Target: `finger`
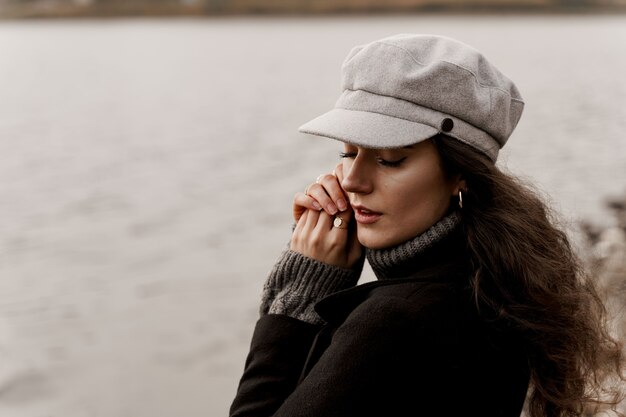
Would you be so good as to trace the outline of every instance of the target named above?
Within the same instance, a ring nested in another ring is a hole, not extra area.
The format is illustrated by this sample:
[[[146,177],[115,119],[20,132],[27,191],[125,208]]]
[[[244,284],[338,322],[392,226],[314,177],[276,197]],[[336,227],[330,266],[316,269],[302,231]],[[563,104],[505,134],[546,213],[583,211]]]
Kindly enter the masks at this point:
[[[347,248],[347,257],[348,265],[354,265],[361,257],[363,253],[363,247],[358,239],[357,228],[356,222],[354,218],[354,211],[351,209],[346,212],[347,213],[342,213],[341,217],[345,220],[348,227],[346,235],[345,247]]]
[[[333,202],[333,203],[340,211],[344,211],[348,208],[348,204],[345,193],[341,187],[337,176],[330,174],[326,174],[321,177],[319,182],[324,188],[326,193],[330,198]],[[330,214],[335,214],[331,212]]]
[[[349,222],[353,219],[354,215],[354,211],[350,205],[347,210],[345,212],[341,213],[341,217],[347,222]]]
[[[303,232],[309,235],[312,233],[315,228],[317,224],[320,213],[316,210],[307,210],[307,216],[306,221],[303,228]]]
[[[348,228],[351,226],[350,224],[353,218],[353,211],[351,207],[345,211],[341,213],[336,214],[335,217],[339,217],[342,219],[342,223],[341,227],[344,228]]]
[[[328,233],[332,228],[333,226],[333,222],[335,217],[334,215],[330,215],[324,211],[320,211],[322,212],[319,212],[319,216],[316,227],[316,232]]]
[[[321,205],[312,197],[308,195],[301,192],[295,193],[293,208],[293,216],[295,221],[298,221],[300,217],[307,209],[316,210],[318,211],[322,209]]]
[[[296,226],[293,231],[291,239],[289,243],[289,248],[296,251],[301,252],[302,239],[301,239],[305,223],[308,216],[308,209],[302,215],[298,221],[297,220]]]
[[[300,234],[302,231],[306,222],[308,211],[309,210],[305,211],[297,221],[296,226],[293,233],[296,234]]]
[[[320,211],[316,228],[314,232],[317,241],[322,242],[322,245],[327,256],[340,259],[346,260],[348,253],[346,244],[349,236],[348,229],[347,230],[348,223],[344,223],[339,227],[335,227],[334,224],[335,219],[344,215],[340,213],[334,215],[330,215],[323,211]]]
[[[325,187],[320,183],[316,183],[311,185],[308,189],[307,194],[316,200],[324,209],[328,214],[333,215],[338,212],[338,208],[333,201],[326,191]]]
[[[339,256],[343,259],[348,253],[346,243],[349,235],[347,226],[349,224],[344,221],[340,228],[334,226],[335,219],[339,217],[342,218],[345,216],[341,213],[337,213],[336,215],[332,216],[322,211],[320,214],[316,231],[322,237],[325,244],[326,250],[334,253],[334,256]]]

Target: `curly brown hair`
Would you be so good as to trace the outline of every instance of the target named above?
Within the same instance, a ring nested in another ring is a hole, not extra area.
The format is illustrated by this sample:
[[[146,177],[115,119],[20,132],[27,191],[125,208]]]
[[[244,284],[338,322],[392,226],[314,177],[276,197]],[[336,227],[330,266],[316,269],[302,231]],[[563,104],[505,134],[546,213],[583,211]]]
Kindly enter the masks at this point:
[[[624,397],[620,387],[624,379],[623,370],[624,356],[620,342],[609,333],[606,310],[593,278],[585,270],[555,216],[533,188],[518,178],[502,171],[486,156],[458,140],[440,134],[432,138],[439,151],[445,173],[450,176],[460,175],[466,181],[467,189],[463,194],[462,216],[473,265],[472,286],[477,307],[486,318],[511,325],[524,341],[531,376],[527,407],[529,417],[550,417],[583,416],[592,407],[614,407]]]

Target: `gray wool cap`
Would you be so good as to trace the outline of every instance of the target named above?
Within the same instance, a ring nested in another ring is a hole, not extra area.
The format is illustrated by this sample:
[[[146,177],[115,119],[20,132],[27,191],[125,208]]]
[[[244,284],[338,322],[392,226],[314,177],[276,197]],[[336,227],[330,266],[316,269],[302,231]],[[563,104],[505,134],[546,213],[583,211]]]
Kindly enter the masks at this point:
[[[341,67],[341,84],[342,92],[333,109],[299,127],[298,131],[370,148],[396,148],[418,143],[439,133],[443,133],[467,144],[482,152],[495,162],[499,151],[505,144],[520,119],[525,104],[514,83],[504,75],[477,50],[459,41],[443,36],[420,34],[398,34],[352,48]]]

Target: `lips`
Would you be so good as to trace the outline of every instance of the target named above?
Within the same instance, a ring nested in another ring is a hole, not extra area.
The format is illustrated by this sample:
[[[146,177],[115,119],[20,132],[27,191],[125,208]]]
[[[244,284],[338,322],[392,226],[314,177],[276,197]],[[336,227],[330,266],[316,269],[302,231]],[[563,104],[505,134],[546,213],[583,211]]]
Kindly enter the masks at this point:
[[[382,215],[382,213],[374,211],[364,206],[360,205],[352,205],[355,212],[355,219],[358,223],[365,224],[370,224],[376,222]]]
[[[353,209],[364,214],[375,214],[379,215],[383,213],[377,212],[375,211],[370,209],[365,206],[361,205],[352,205]]]

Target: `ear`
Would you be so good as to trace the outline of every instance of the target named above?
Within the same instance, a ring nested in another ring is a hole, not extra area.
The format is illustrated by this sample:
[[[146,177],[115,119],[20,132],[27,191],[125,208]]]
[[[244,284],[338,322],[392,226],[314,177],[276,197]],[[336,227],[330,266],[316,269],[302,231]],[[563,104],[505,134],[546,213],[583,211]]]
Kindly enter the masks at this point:
[[[455,196],[459,195],[459,191],[466,192],[467,188],[466,180],[460,175],[462,174],[459,174],[454,177],[453,182],[452,195]]]

